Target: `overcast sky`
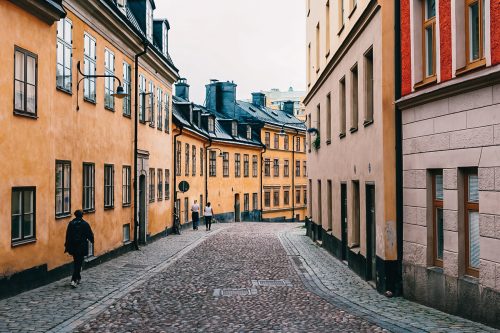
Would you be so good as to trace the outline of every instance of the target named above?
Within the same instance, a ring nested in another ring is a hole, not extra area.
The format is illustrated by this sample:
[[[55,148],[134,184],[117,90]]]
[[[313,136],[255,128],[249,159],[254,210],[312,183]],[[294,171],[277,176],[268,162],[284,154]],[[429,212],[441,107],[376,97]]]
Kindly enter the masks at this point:
[[[233,81],[238,85],[237,90],[238,99],[251,98],[251,92],[276,88],[284,90],[291,86],[296,90],[305,90],[305,61],[306,56],[305,45],[305,1],[301,0],[156,0],[155,18],[168,18],[171,28],[169,35],[169,50],[175,65],[179,68],[181,77],[186,77],[190,86],[191,101],[203,104],[205,96],[205,86],[211,78],[226,81]]]

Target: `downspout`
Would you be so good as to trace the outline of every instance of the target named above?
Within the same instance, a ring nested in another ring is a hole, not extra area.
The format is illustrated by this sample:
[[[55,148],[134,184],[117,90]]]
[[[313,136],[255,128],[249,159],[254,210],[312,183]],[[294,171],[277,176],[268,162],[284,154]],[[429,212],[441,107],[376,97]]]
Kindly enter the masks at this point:
[[[145,39],[143,42],[144,47],[143,51],[135,55],[135,60],[134,67],[135,73],[134,96],[135,100],[134,113],[134,179],[133,183],[134,203],[134,237],[133,241],[135,250],[139,250],[138,239],[139,224],[138,217],[137,201],[138,183],[137,179],[138,169],[138,107],[138,67],[139,58],[147,53],[148,48],[149,44]]]
[[[212,139],[208,138],[209,142],[210,143],[206,146],[205,147],[205,207],[207,202],[209,202],[208,197],[208,156],[209,152],[208,147],[209,149],[212,145]]]
[[[295,140],[298,135],[298,131],[299,130],[295,129],[296,133],[292,138],[292,192],[292,222],[295,222],[295,171],[296,173],[295,166],[295,150],[296,144]]]
[[[402,112],[396,104],[395,109],[396,114],[395,116],[396,128],[395,132],[396,138],[396,211],[397,223],[396,227],[397,235],[397,262],[398,268],[396,286],[395,291],[396,295],[401,295],[403,291],[402,276],[403,266],[402,268],[403,252],[403,168],[402,130]],[[395,100],[398,101],[401,97],[401,29],[400,24],[401,22],[400,1],[395,1],[395,85]]]
[[[261,165],[260,184],[260,208],[261,206],[260,220],[262,223],[263,219],[263,174],[264,170],[263,166],[264,162],[263,155],[267,150],[267,148],[264,143],[262,146],[263,150],[261,150]]]
[[[179,127],[180,130],[179,133],[174,135],[174,150],[173,148],[174,154],[174,169],[173,167],[174,175],[173,181],[174,189],[174,212],[178,214],[179,216],[180,212],[176,212],[175,209],[177,202],[177,137],[182,135],[183,131],[183,127],[181,124]],[[180,211],[180,206],[179,209]]]

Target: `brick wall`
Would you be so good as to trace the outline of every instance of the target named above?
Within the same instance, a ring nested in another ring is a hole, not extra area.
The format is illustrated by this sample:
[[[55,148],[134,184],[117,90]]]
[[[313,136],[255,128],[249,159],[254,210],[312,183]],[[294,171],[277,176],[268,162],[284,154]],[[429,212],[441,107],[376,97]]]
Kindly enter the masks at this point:
[[[492,64],[500,64],[500,1],[496,0],[490,0],[491,8],[490,12],[491,28],[491,46]]]
[[[410,19],[410,0],[402,0],[401,3],[401,68],[401,72],[402,78],[401,82],[402,86],[402,94],[403,96],[408,94],[412,92],[411,75],[411,42]]]
[[[452,76],[452,52],[451,19],[451,0],[439,0],[439,18],[440,40],[440,63],[441,81],[451,80]]]

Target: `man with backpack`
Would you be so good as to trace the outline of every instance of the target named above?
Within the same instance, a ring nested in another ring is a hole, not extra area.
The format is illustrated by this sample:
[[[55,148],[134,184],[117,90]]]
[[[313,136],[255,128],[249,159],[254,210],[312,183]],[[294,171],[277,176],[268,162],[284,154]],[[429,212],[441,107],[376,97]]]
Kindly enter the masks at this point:
[[[73,273],[71,283],[71,287],[76,288],[82,279],[80,274],[84,258],[88,253],[88,244],[89,240],[94,245],[94,236],[90,226],[83,218],[83,212],[80,210],[76,210],[74,214],[75,218],[68,225],[66,233],[65,252],[73,256],[74,264]]]

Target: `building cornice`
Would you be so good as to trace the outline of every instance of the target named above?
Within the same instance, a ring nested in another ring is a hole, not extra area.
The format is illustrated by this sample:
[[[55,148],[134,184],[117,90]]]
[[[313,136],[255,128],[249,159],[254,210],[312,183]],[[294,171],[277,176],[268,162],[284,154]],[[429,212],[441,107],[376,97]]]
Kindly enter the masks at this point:
[[[405,96],[398,100],[396,104],[399,109],[403,110],[461,94],[487,87],[495,85],[500,83],[500,65],[496,65],[464,76],[458,77],[440,84],[426,88]]]
[[[304,105],[306,106],[327,80],[331,74],[358,38],[363,32],[380,9],[381,7],[376,0],[371,0],[342,43],[335,52],[323,71],[320,76],[308,92],[303,101]]]
[[[66,16],[64,9],[61,4],[56,1],[52,0],[10,0],[11,2],[37,17],[46,23],[50,25],[57,21]]]

